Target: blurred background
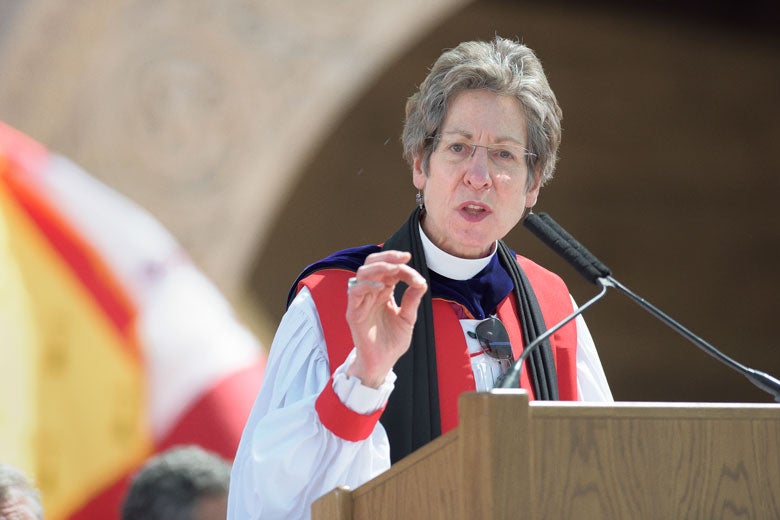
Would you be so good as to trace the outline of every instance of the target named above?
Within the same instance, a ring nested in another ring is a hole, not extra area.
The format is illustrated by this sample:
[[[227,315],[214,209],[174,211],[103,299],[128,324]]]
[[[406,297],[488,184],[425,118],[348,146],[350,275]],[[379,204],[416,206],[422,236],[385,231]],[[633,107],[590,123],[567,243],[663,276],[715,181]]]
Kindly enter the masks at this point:
[[[745,2],[737,11],[706,2],[580,2],[440,1],[424,2],[214,1],[4,1],[0,13],[0,119],[66,156],[151,212],[168,228],[225,294],[240,306],[268,345],[293,278],[309,263],[341,247],[383,241],[414,205],[410,169],[400,157],[399,137],[405,101],[441,51],[467,39],[489,39],[495,34],[521,39],[538,52],[564,112],[564,136],[557,176],[543,191],[537,210],[548,212],[614,270],[614,276],[726,352],[749,365],[780,373],[780,355],[775,332],[780,252],[780,226],[775,202],[780,194],[780,41],[769,2]],[[586,314],[617,400],[765,400],[764,396],[615,293]],[[581,302],[595,291],[520,227],[509,238],[510,245],[563,275]]]
[[[538,53],[564,112],[561,158],[555,178],[542,191],[536,210],[547,212],[611,268],[616,278],[726,353],[749,366],[780,376],[780,353],[775,326],[780,278],[780,221],[776,214],[780,188],[780,34],[773,2],[745,1],[736,6],[702,1],[665,2],[445,0],[416,1],[296,0],[110,0],[0,0],[0,119],[66,157],[147,210],[165,226],[235,308],[262,345],[270,345],[291,282],[306,265],[340,248],[385,240],[415,204],[410,169],[401,158],[400,135],[405,102],[441,51],[467,39],[490,39],[496,34],[521,40]],[[619,293],[613,292],[585,314],[617,401],[681,401],[770,402],[769,397],[661,324]],[[520,226],[506,239],[511,247],[562,275],[580,303],[597,291]]]

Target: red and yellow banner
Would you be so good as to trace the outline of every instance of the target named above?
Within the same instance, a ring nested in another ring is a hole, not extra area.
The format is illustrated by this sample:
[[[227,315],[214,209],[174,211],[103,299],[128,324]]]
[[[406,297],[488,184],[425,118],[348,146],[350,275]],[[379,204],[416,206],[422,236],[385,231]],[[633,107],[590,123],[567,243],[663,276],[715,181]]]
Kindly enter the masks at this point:
[[[65,159],[0,122],[0,403],[0,461],[17,466],[33,476],[41,489],[48,518],[116,518],[128,476],[150,455],[175,444],[195,443],[232,459],[246,418],[260,384],[264,363],[263,351],[253,336],[236,320],[228,303],[187,257],[170,234],[145,211]]]

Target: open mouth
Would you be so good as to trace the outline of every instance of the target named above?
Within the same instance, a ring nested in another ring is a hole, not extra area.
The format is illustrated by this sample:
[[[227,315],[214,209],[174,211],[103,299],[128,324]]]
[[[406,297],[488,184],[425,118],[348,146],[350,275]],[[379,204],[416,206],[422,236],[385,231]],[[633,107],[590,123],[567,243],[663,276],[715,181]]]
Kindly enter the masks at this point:
[[[464,205],[460,209],[461,213],[466,217],[470,219],[480,219],[488,215],[490,212],[489,208],[485,205],[473,203],[469,203]]]
[[[485,212],[484,208],[480,206],[468,204],[462,210],[470,214],[476,215]]]

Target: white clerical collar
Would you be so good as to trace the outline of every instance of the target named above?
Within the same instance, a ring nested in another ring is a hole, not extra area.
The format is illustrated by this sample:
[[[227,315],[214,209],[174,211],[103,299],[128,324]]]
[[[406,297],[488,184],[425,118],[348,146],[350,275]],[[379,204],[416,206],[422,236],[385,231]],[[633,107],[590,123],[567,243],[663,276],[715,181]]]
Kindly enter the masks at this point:
[[[494,245],[493,252],[488,256],[483,258],[473,259],[460,258],[449,254],[438,247],[430,240],[424,232],[421,226],[419,226],[420,235],[428,269],[432,270],[441,275],[454,280],[466,280],[473,277],[487,266],[498,249]]]

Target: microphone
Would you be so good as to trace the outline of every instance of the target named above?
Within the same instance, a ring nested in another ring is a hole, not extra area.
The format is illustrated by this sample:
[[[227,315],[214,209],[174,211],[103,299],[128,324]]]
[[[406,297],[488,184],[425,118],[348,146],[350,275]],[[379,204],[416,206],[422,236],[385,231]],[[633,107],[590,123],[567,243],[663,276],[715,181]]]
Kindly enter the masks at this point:
[[[594,256],[554,221],[545,214],[530,213],[524,220],[524,225],[528,228],[551,249],[561,256],[585,278],[595,285],[600,278],[605,278],[611,275],[611,270],[599,261]]]
[[[614,278],[608,268],[578,242],[547,214],[531,214],[524,219],[524,225],[589,281],[603,285],[602,294],[609,286],[619,291],[705,352],[744,376],[754,385],[773,396],[776,402],[780,402],[780,380],[770,375],[741,364],[726,355],[640,296],[629,289]],[[536,341],[545,336],[550,337],[546,332],[528,345],[520,359],[524,359],[532,348],[537,348],[542,341]],[[556,330],[586,309],[578,310],[553,328]],[[584,307],[588,306],[594,302],[589,301]],[[506,381],[502,381],[502,386]]]

